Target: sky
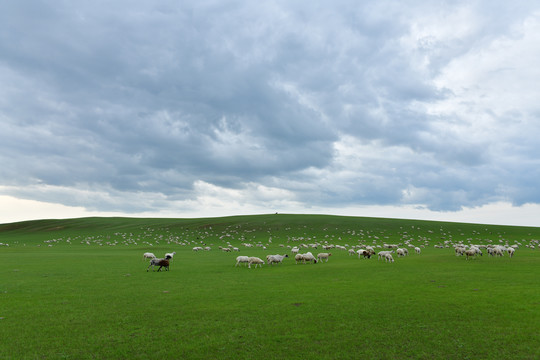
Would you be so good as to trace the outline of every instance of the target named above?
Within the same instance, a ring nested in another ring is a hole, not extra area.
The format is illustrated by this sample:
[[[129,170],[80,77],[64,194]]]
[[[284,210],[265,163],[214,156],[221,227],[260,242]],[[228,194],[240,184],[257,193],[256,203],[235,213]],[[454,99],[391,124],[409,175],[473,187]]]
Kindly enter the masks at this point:
[[[37,219],[96,216],[170,217],[187,218],[269,213],[315,213],[540,226],[540,23],[540,4],[536,1],[308,1],[124,1],[28,1],[0,1],[0,223]]]

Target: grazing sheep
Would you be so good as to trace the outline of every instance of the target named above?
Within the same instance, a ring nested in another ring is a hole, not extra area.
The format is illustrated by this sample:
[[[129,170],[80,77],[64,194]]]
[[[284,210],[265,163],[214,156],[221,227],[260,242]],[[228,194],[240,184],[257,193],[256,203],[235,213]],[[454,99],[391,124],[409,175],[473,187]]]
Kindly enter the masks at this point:
[[[495,245],[491,250],[491,252],[490,253],[488,248],[488,253],[493,256],[497,256],[501,257],[504,256],[504,252],[508,251],[507,250],[507,248],[499,245]]]
[[[321,262],[322,262],[325,258],[326,262],[328,262],[330,256],[332,256],[332,254],[330,253],[319,253],[317,256],[318,261]],[[353,252],[354,254],[354,249]]]
[[[201,247],[195,247],[191,250],[195,251],[199,251],[204,249]]]
[[[384,255],[385,261],[385,262],[389,262],[393,263],[394,261],[393,257],[392,257],[391,253],[387,253]]]
[[[306,262],[310,262],[317,263],[317,259],[315,258],[311,252],[308,252],[304,254],[297,254],[295,257],[296,263],[297,265],[300,260],[304,265]]]
[[[169,260],[173,260],[172,259],[176,253],[177,252],[173,252],[171,253],[166,253],[165,255],[165,259]]]
[[[167,270],[165,271],[169,271],[169,260],[165,259],[164,259],[155,258],[150,260],[150,264],[147,269],[147,273],[148,272],[150,267],[152,267],[153,272],[154,271],[154,267],[157,266],[159,266],[158,272],[161,271],[162,267],[163,267]]]
[[[508,249],[507,247],[507,251],[508,253],[510,258],[512,258],[515,252],[515,249],[513,247],[509,247]]]
[[[273,263],[277,263],[281,264],[284,258],[288,258],[288,255],[286,254],[282,255],[276,254],[278,255],[267,255],[266,260],[267,260],[267,264],[272,265]]]
[[[464,255],[466,250],[468,250],[463,246],[455,246],[455,252],[456,256],[462,256]]]
[[[414,249],[416,254],[420,254],[421,253],[421,249],[419,247],[415,247]]]
[[[389,254],[393,253],[393,250],[389,251],[380,251],[376,254],[378,255],[378,260],[383,259],[385,258],[386,254]]]
[[[354,249],[353,249],[349,249],[348,252],[349,256],[357,254],[356,253]]]
[[[293,254],[298,254],[299,252],[299,248],[295,246],[295,247],[292,248],[291,251]]]
[[[255,264],[255,268],[256,268],[258,264],[262,269],[262,264],[264,264],[264,261],[261,259],[257,257],[249,257],[248,260],[248,267],[251,268],[251,265],[254,264]]]
[[[478,253],[481,257],[483,255],[480,249],[475,247],[473,247],[465,251],[466,259],[467,260],[471,257],[476,257]]]
[[[149,259],[153,259],[157,257],[152,253],[148,252],[147,252],[143,254],[143,260]]]
[[[373,253],[370,250],[364,249],[360,249],[358,250],[357,251],[358,257],[360,260],[361,256],[364,258],[370,258],[372,254],[374,254],[374,250]]]
[[[398,256],[398,257],[402,257],[406,256],[405,253],[406,255],[405,250],[407,249],[402,248],[398,248],[396,251],[396,252]]]
[[[241,263],[245,263],[243,264],[245,265],[249,263],[249,257],[247,256],[239,256],[236,258],[236,262],[235,266],[237,266]]]

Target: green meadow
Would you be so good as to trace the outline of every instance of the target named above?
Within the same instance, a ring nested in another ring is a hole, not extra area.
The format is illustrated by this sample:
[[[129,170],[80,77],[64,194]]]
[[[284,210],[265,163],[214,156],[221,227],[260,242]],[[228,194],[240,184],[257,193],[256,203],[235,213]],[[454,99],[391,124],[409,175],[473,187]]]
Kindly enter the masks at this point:
[[[540,359],[540,228],[336,216],[271,214],[267,215],[195,219],[90,218],[32,221],[0,225],[0,248],[0,359],[281,359]],[[286,258],[283,264],[258,268],[234,267],[237,255],[265,257],[269,254],[292,254],[289,247],[318,243],[318,248],[303,248],[300,252],[332,252],[328,263],[296,265],[293,257]],[[341,249],[322,250],[321,245],[341,245],[348,249],[360,245],[381,246],[385,243],[419,246],[422,251],[418,256],[411,247],[407,257],[394,256],[395,263],[386,263],[376,258],[360,259]],[[452,244],[457,243],[518,245],[514,257],[492,257],[486,254],[473,260],[455,256]],[[147,272],[148,261],[141,256],[148,251],[161,257],[167,252],[176,252],[168,272]],[[220,247],[239,247],[239,252],[223,252]],[[211,247],[210,251],[192,251],[194,246]]]

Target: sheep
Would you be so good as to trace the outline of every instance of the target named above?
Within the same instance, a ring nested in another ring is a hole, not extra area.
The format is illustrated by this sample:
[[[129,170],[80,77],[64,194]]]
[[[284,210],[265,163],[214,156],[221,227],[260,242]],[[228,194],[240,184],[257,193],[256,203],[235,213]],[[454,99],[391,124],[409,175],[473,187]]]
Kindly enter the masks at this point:
[[[507,247],[507,251],[508,253],[510,258],[512,258],[515,252],[515,248],[511,247],[509,247],[508,249]]]
[[[456,256],[460,256],[464,255],[466,250],[468,250],[463,246],[455,246],[455,252]]]
[[[416,254],[420,254],[421,253],[421,249],[419,247],[415,247],[414,249]]]
[[[385,261],[385,262],[389,262],[393,263],[394,261],[393,257],[392,257],[391,253],[387,253],[384,255]]]
[[[309,262],[313,261],[314,264],[317,263],[317,259],[315,258],[311,252],[308,252],[304,254],[303,255],[304,264],[306,261]]]
[[[143,254],[143,260],[149,259],[153,259],[157,257],[152,253],[148,252],[147,252]]]
[[[322,262],[322,260],[326,259],[326,262],[328,262],[330,256],[332,256],[332,254],[330,253],[319,253],[317,256],[318,261],[321,262]],[[354,253],[354,250],[353,251]]]
[[[368,260],[371,256],[371,252],[365,249],[360,249],[358,250],[357,251],[358,257],[360,260],[361,256],[364,258],[366,258],[367,256]]]
[[[354,249],[353,249],[349,249],[348,252],[349,256],[357,254],[356,253]]]
[[[164,259],[155,258],[150,260],[150,264],[147,269],[147,273],[148,272],[150,267],[152,267],[153,271],[155,266],[159,266],[158,272],[162,270],[160,269],[163,267],[165,267],[166,271],[169,271],[169,260],[165,259]]]
[[[360,249],[357,251],[359,260],[362,255],[364,259],[366,258],[370,259],[372,254],[373,255],[375,254],[375,250],[374,252],[373,248],[370,250],[369,250],[367,248],[365,249]]]
[[[465,251],[466,259],[467,260],[471,257],[476,257],[479,253],[481,257],[483,255],[480,249],[476,247],[471,247],[471,248]]]
[[[317,263],[317,259],[315,258],[311,252],[308,252],[304,254],[297,254],[295,257],[296,263],[297,265],[300,260],[304,265],[307,262],[305,261],[309,262],[313,261],[313,263]]]
[[[389,251],[379,251],[377,255],[378,255],[378,260],[383,259],[385,258],[386,254],[390,254],[393,253],[393,250]]]
[[[295,247],[292,248],[291,251],[293,254],[298,254],[299,252],[299,248],[295,246]]]
[[[166,253],[165,255],[165,259],[169,260],[173,260],[172,259],[176,253],[177,252],[173,252],[171,253]]]
[[[199,251],[204,249],[201,247],[193,247],[194,248],[191,250],[195,251]]]
[[[504,256],[504,253],[502,248],[500,247],[496,247],[494,248],[493,249],[493,253],[490,255],[496,256],[500,256],[500,257]]]
[[[490,249],[488,247],[488,253],[492,256],[500,256],[500,257],[504,256],[504,253],[507,252],[508,248],[505,247],[500,245],[496,245]]]
[[[255,264],[255,268],[256,268],[258,264],[261,268],[263,263],[264,264],[265,264],[263,260],[257,257],[249,257],[248,260],[248,267],[251,268],[251,265],[254,264]]]
[[[237,266],[241,263],[248,264],[249,262],[249,257],[247,256],[239,256],[236,258],[236,262],[235,266]]]
[[[276,254],[278,255],[267,255],[266,260],[267,260],[267,264],[272,265],[274,264],[272,263],[277,263],[281,264],[284,258],[288,258],[288,255],[286,254],[282,255]]]
[[[402,248],[398,248],[396,251],[396,252],[398,256],[398,257],[402,257],[406,256],[405,254],[405,250],[407,249]]]

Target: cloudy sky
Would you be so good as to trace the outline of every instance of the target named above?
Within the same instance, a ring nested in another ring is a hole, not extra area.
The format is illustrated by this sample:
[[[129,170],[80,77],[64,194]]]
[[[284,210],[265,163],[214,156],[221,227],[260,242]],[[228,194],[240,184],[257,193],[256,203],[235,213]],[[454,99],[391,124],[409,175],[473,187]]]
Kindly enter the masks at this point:
[[[282,212],[394,217],[540,226],[540,6],[537,1],[307,1],[58,1],[0,1],[0,223],[30,219],[106,215],[190,217]]]

